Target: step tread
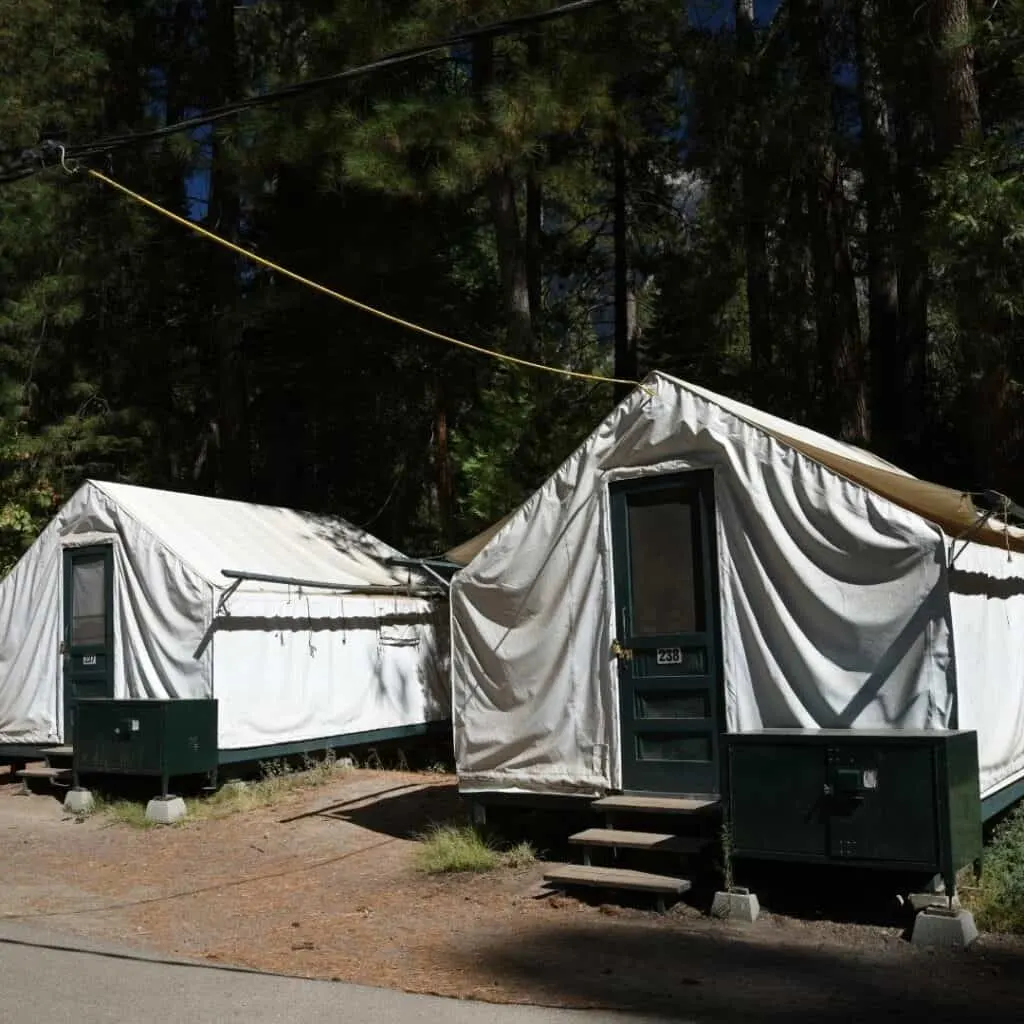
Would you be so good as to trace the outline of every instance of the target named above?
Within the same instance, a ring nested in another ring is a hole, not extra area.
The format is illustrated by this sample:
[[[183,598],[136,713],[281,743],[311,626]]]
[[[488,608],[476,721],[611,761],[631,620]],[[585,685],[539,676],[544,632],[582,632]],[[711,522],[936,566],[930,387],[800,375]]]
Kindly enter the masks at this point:
[[[592,807],[602,811],[641,812],[667,814],[691,814],[711,810],[721,805],[717,798],[682,797],[625,795],[614,795],[601,798],[593,802]]]
[[[49,748],[41,748],[40,753],[45,756],[60,756],[69,757],[73,755],[74,751],[74,747],[70,745],[62,745]]]
[[[548,882],[566,884],[645,891],[677,895],[687,892],[691,887],[691,882],[685,879],[628,869],[574,865],[554,865],[545,872],[544,879]]]
[[[590,828],[569,837],[569,842],[582,845],[617,847],[680,853],[696,853],[710,842],[703,839],[662,833],[596,828]]]
[[[45,766],[31,766],[20,770],[16,773],[16,777],[21,778],[26,778],[51,779],[68,774],[70,774],[70,769],[56,768]]]

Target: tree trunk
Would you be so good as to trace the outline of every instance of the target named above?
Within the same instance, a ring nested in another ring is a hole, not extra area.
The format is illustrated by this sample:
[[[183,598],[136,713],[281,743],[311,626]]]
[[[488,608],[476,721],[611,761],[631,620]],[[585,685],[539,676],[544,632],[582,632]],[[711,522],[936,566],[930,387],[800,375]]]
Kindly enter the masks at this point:
[[[897,111],[896,145],[897,157],[897,187],[900,203],[897,243],[899,301],[898,317],[899,331],[893,382],[900,405],[900,425],[895,459],[916,467],[922,455],[927,388],[928,310],[931,286],[928,253],[924,240],[927,226],[928,200],[921,164],[923,150],[922,129],[916,114],[908,110]]]
[[[855,278],[846,231],[846,215],[839,162],[829,146],[821,146],[808,177],[808,201],[815,314],[819,355],[819,367],[824,415],[829,431],[848,441],[863,443],[870,435],[867,399],[866,356],[860,327]]]
[[[831,141],[834,129],[831,112],[832,76],[828,56],[821,0],[793,0],[798,45],[804,65],[808,94],[813,97],[811,130],[815,137],[811,145],[806,180],[815,314],[819,357],[820,395],[827,428],[845,440],[864,441],[869,435],[866,356],[860,326],[855,277],[847,235],[847,215],[841,165]]]
[[[767,246],[766,207],[764,191],[764,172],[761,166],[761,132],[754,136],[752,127],[743,143],[741,178],[749,340],[752,369],[756,375],[762,372],[773,362],[770,267]],[[735,0],[735,21],[738,50],[742,64],[740,94],[741,116],[748,125],[756,123],[755,105],[756,101],[753,84],[756,47],[753,0]]]
[[[543,191],[538,174],[539,154],[533,159],[526,185],[526,254],[529,304],[531,325],[535,333],[542,312],[543,250],[543,227],[542,223]],[[527,39],[531,70],[540,68],[542,60],[541,38],[538,32],[532,32]]]
[[[439,522],[442,535],[446,542],[452,542],[455,504],[455,490],[449,439],[449,423],[447,394],[443,381],[443,376],[439,374],[435,380],[434,395],[435,399],[434,434],[435,480]]]
[[[218,316],[212,319],[218,378],[217,434],[219,441],[219,491],[229,498],[244,500],[251,497],[252,481],[250,442],[248,422],[248,395],[241,327],[235,314],[239,295],[240,277],[237,258],[219,247],[214,254]],[[211,146],[212,158],[208,219],[211,229],[233,241],[238,239],[241,217],[240,188],[231,155],[227,153],[222,136],[214,133]],[[210,11],[210,49],[214,72],[213,104],[224,102],[237,96],[236,49],[233,0],[216,0]]]
[[[974,50],[970,41],[971,21],[968,0],[929,0],[930,33],[934,48],[931,71],[935,152],[938,160],[944,160],[957,148],[977,137],[981,126],[978,89],[974,71]]]
[[[523,237],[517,205],[517,186],[510,167],[506,165],[492,172],[487,183],[487,194],[495,238],[507,333],[510,350],[520,354],[533,352],[533,329],[530,298],[530,277],[527,266],[526,246]],[[494,80],[493,39],[485,38],[473,43],[473,88],[481,106],[487,105],[487,93]]]
[[[895,170],[888,111],[883,97],[878,52],[878,14],[876,0],[862,0],[855,8],[858,75],[858,93],[863,159],[863,185],[866,216],[866,257],[868,281],[868,316],[871,399],[871,439],[876,449],[892,459],[897,456],[897,439],[900,435],[901,403],[899,352],[899,296],[895,257],[893,249],[895,212],[893,202]]]
[[[631,305],[628,242],[627,173],[625,148],[617,131],[613,143],[614,183],[613,212],[614,288],[614,376],[626,380],[636,380],[638,373],[638,365],[635,330],[635,316],[631,317]],[[631,386],[619,383],[616,387],[616,397],[619,401],[632,390]]]

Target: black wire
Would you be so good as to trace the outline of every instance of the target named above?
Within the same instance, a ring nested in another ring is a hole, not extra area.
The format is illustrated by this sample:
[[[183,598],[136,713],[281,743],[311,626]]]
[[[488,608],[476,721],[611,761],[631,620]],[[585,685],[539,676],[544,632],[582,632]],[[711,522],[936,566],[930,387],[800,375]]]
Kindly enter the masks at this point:
[[[17,182],[35,174],[41,169],[41,165],[37,164],[25,166],[21,169],[3,174],[0,174],[0,185]]]
[[[0,184],[18,180],[34,173],[43,166],[57,162],[61,155],[68,160],[87,158],[142,144],[219,121],[250,109],[300,97],[315,90],[409,62],[436,52],[485,38],[508,34],[552,20],[617,1],[615,0],[572,0],[543,12],[519,16],[461,32],[443,39],[396,51],[374,61],[338,72],[301,82],[270,92],[215,107],[195,116],[153,130],[123,134],[75,146],[66,146],[62,154],[59,146],[51,141],[45,142],[39,149],[23,154],[22,165],[0,176]]]

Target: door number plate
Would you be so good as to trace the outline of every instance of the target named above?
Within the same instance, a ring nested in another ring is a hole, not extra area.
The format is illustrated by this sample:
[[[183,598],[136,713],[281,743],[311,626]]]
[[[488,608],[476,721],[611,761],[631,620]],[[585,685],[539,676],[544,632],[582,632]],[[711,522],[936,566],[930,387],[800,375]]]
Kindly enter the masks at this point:
[[[657,650],[656,663],[659,665],[669,665],[680,664],[684,661],[681,648],[661,648]]]
[[[94,654],[89,656],[83,656],[82,661],[83,666],[95,666],[97,662],[97,658]]]

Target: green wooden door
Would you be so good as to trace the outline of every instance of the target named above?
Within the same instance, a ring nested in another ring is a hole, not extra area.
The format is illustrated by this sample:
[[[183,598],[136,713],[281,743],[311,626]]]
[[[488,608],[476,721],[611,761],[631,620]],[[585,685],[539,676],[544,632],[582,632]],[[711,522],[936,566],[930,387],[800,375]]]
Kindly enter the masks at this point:
[[[617,627],[623,790],[709,796],[719,792],[719,738],[722,722],[716,567],[714,553],[714,473],[701,470],[614,483],[610,488]]]
[[[63,667],[64,715],[64,744],[73,744],[77,701],[82,698],[114,696],[113,603],[113,548],[108,545],[64,550]]]

